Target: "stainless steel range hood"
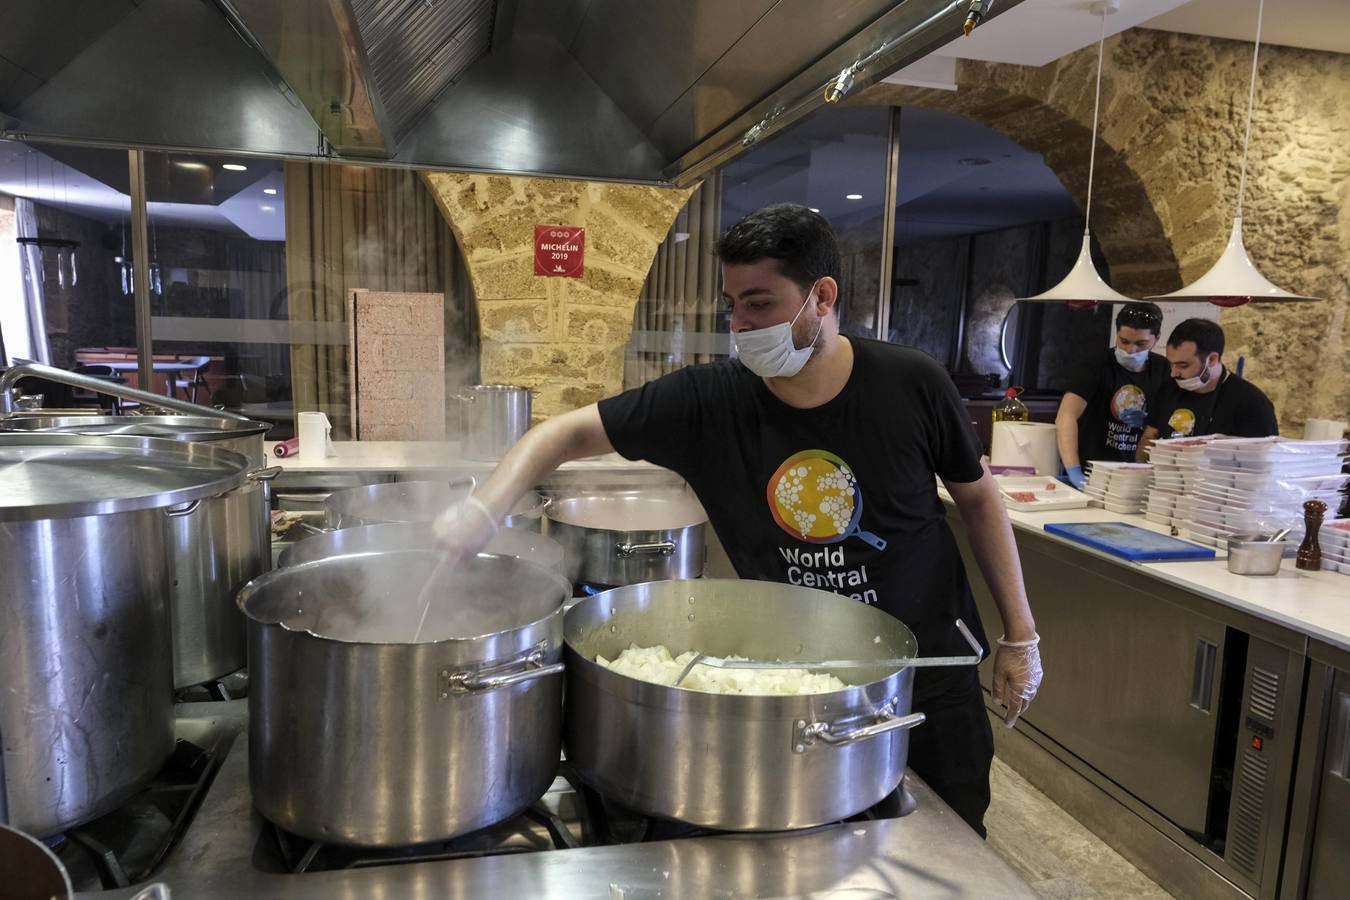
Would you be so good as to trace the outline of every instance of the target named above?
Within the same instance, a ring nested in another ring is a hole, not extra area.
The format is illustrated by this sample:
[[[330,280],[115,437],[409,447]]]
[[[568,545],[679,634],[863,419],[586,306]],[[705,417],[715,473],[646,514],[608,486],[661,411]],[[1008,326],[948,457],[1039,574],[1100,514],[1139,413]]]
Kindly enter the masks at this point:
[[[31,140],[349,160],[426,168],[684,184],[823,104],[823,91],[846,69],[856,91],[958,36],[973,0],[683,0],[663,3],[622,0],[45,0],[0,11],[0,127],[6,135]],[[1021,0],[998,0],[995,15]]]

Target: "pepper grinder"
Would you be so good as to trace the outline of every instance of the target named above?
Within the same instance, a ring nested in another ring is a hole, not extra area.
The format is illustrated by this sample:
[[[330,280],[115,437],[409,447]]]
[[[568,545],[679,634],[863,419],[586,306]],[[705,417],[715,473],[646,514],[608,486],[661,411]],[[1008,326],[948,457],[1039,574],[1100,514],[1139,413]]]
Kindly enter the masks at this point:
[[[1310,500],[1303,503],[1305,530],[1305,536],[1298,550],[1295,564],[1297,569],[1313,571],[1320,569],[1322,559],[1319,541],[1319,532],[1327,506],[1323,501]]]

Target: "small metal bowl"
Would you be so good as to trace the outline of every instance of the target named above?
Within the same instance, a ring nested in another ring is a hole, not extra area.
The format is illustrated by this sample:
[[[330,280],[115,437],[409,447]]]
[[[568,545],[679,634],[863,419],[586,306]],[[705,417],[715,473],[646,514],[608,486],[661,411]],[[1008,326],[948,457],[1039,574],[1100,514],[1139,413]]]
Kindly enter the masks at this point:
[[[1227,540],[1228,559],[1227,566],[1230,572],[1241,575],[1258,575],[1262,576],[1275,575],[1279,571],[1285,550],[1290,542],[1284,540],[1272,542],[1260,535],[1249,535],[1245,534],[1232,537]]]

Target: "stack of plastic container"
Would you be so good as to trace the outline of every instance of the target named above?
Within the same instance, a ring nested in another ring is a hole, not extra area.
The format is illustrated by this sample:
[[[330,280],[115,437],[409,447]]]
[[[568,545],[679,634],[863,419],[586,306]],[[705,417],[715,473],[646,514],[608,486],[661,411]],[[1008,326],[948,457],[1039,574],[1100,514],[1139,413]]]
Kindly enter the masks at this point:
[[[1185,515],[1191,511],[1189,501],[1198,485],[1205,466],[1204,449],[1213,438],[1207,437],[1160,439],[1151,445],[1149,458],[1153,468],[1153,478],[1145,510],[1145,519],[1162,525],[1179,526]]]
[[[1083,491],[1089,496],[1091,504],[1117,513],[1136,514],[1143,513],[1148,499],[1153,465],[1110,461],[1096,461],[1090,463],[1089,479]]]
[[[1313,441],[1284,440],[1278,437],[1253,439],[1222,438],[1210,441],[1204,448],[1205,464],[1193,493],[1178,502],[1175,513],[1184,536],[1215,547],[1225,548],[1227,539],[1236,535],[1268,534],[1290,527],[1289,541],[1294,548],[1303,539],[1303,503],[1312,499],[1326,503],[1330,520],[1341,505],[1350,475],[1341,474],[1347,447],[1345,440]]]
[[[1350,518],[1325,522],[1319,533],[1319,542],[1322,549],[1322,569],[1337,572],[1350,576]]]

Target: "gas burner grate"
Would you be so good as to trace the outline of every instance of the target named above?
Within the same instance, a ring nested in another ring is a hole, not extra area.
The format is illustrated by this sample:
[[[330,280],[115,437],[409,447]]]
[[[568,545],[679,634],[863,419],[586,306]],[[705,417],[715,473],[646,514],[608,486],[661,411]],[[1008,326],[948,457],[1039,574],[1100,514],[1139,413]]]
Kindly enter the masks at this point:
[[[221,761],[220,755],[180,739],[165,765],[150,784],[113,811],[50,841],[55,853],[70,873],[77,891],[123,888],[150,878],[183,835]]]
[[[551,849],[572,849],[583,845],[558,815],[536,803],[521,814],[521,818],[542,827],[547,835],[547,842],[512,843],[504,835],[504,829],[510,830],[511,824],[493,826],[476,833],[447,841],[393,848],[364,848],[322,843],[292,834],[269,822],[263,826],[269,832],[281,869],[292,874],[428,862],[478,858]]]

